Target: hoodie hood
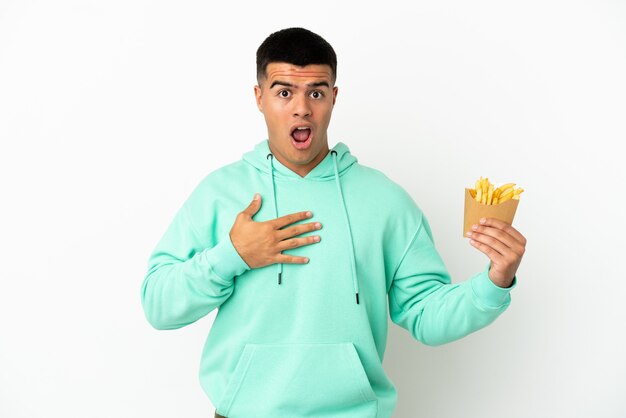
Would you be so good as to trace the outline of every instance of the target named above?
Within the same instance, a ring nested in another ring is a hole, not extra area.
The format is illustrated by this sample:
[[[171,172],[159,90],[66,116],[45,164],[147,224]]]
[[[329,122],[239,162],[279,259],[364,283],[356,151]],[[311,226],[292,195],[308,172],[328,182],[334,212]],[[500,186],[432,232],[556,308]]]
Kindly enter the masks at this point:
[[[344,174],[358,159],[350,153],[349,147],[340,141],[332,148],[323,160],[304,177],[302,177],[285,166],[273,157],[273,173],[274,178],[282,180],[295,180],[300,179],[320,181],[335,180],[335,165],[333,159],[332,151],[336,151],[337,169],[340,176]],[[269,142],[267,139],[257,144],[254,149],[248,152],[243,155],[243,160],[247,162],[262,172],[268,174],[272,171],[272,166],[267,156],[272,153],[269,147]]]

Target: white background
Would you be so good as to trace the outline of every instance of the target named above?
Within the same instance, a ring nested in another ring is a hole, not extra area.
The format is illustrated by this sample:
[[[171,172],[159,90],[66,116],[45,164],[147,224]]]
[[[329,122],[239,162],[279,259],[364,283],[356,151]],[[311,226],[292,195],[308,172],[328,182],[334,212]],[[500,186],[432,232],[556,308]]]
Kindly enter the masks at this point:
[[[456,342],[435,348],[422,346],[392,323],[384,364],[400,395],[395,417],[466,418],[626,417],[626,327],[624,257],[624,151],[617,151],[626,139],[626,5],[625,1],[441,1],[401,3],[267,2],[213,6],[207,1],[1,1],[0,8],[0,417],[212,417],[213,407],[199,386],[198,369],[201,349],[215,313],[181,330],[154,331],[143,317],[139,291],[149,255],[183,201],[207,173],[237,159],[266,136],[265,124],[253,101],[256,47],[274,30],[302,25],[324,36],[337,50],[339,95],[329,133],[330,145],[344,141],[361,163],[381,170],[408,190],[430,220],[438,247],[456,283],[483,269],[487,259],[461,237],[464,189],[482,175],[498,182],[514,181],[525,189],[514,224],[529,240],[510,308],[491,326]]]

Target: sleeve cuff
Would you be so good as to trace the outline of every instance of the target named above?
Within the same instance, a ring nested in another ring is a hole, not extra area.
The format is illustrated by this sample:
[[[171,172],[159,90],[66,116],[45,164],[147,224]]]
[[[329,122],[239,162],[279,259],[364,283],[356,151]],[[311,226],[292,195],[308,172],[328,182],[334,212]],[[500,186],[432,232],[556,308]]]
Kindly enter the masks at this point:
[[[485,270],[472,278],[471,285],[473,291],[479,301],[484,305],[491,308],[499,308],[510,303],[510,292],[516,285],[517,280],[516,275],[513,279],[511,286],[507,288],[503,288],[496,285],[492,282],[488,275],[490,263]]]
[[[205,249],[205,259],[214,273],[227,282],[232,282],[233,278],[242,274],[250,268],[241,257],[234,247],[230,238],[227,234],[223,239],[219,241],[217,245],[209,249]]]

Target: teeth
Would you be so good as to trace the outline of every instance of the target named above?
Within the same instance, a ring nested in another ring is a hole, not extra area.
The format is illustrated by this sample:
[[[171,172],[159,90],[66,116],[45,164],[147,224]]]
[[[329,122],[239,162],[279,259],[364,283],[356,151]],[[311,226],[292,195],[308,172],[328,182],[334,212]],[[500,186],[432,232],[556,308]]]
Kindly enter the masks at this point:
[[[305,127],[299,127],[295,129],[300,130],[306,130],[311,128]]]

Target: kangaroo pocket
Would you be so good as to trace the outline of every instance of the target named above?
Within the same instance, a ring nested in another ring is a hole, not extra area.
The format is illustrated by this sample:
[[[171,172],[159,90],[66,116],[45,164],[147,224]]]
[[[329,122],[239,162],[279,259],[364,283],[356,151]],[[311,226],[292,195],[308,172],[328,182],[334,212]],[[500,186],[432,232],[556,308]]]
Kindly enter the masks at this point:
[[[281,344],[246,344],[222,398],[216,408],[217,412],[230,418],[249,417],[261,418],[268,417],[276,418],[285,417],[334,417],[375,418],[377,411],[377,401],[353,343]]]

